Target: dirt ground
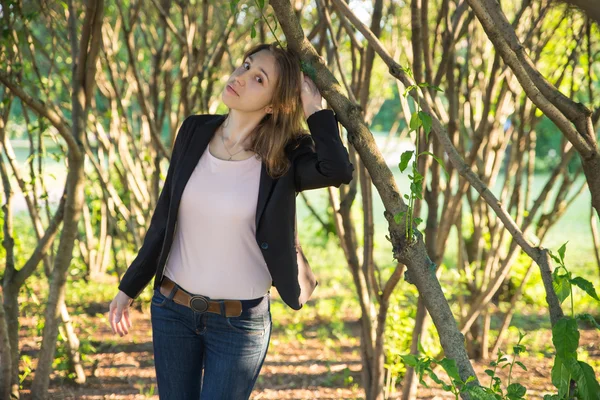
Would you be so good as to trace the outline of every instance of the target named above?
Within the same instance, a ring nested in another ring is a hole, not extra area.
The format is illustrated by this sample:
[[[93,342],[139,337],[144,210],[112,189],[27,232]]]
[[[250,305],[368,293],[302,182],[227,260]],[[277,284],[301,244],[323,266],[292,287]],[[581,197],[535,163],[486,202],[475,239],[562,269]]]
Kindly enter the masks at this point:
[[[307,329],[300,340],[291,339],[282,332],[273,331],[268,354],[251,399],[364,399],[360,386],[361,368],[359,351],[358,326],[351,329],[357,335],[342,339],[332,338],[324,343],[322,336],[318,339],[316,331]],[[105,319],[98,318],[90,341],[96,348],[96,354],[91,354],[85,364],[87,379],[86,384],[78,385],[58,373],[52,374],[49,392],[49,399],[158,399],[154,368],[149,311],[134,309],[132,313],[133,329],[124,337],[113,334]],[[513,373],[513,382],[518,382],[528,387],[528,399],[541,399],[545,394],[554,392],[550,379],[551,359],[531,356],[519,359],[528,367],[527,373],[516,367]],[[21,343],[22,353],[36,359],[41,337],[31,337],[29,329],[36,321],[24,318],[21,323]],[[581,333],[580,348],[587,350],[590,359],[600,359],[600,336],[598,331],[584,329]],[[428,389],[421,387],[418,393],[418,399],[453,399],[452,395],[437,389]],[[488,362],[473,362],[478,376],[484,385],[489,385],[489,379],[483,371],[489,368]],[[34,371],[23,381],[22,399],[31,399],[30,389]],[[506,382],[506,369],[498,374]],[[547,331],[547,341],[551,344],[551,333]],[[401,387],[396,387],[397,394],[401,394]],[[103,312],[101,304],[96,312]]]

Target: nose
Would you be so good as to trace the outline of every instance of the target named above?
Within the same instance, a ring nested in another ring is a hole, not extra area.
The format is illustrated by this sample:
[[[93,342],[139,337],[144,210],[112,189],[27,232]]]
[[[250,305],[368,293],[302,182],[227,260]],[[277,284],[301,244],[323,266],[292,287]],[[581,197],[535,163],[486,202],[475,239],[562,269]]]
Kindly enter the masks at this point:
[[[234,78],[235,82],[240,86],[244,86],[245,84],[244,72],[242,72]]]

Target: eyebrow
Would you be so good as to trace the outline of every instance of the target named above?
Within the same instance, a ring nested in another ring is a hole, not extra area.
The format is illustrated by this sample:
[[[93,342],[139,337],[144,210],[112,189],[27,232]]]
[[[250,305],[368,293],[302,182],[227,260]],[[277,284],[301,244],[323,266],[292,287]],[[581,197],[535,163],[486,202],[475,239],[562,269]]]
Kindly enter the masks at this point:
[[[270,84],[270,80],[268,75],[264,69],[263,68],[259,68],[261,71],[266,77]],[[252,62],[253,60],[252,56],[250,54],[247,58]]]

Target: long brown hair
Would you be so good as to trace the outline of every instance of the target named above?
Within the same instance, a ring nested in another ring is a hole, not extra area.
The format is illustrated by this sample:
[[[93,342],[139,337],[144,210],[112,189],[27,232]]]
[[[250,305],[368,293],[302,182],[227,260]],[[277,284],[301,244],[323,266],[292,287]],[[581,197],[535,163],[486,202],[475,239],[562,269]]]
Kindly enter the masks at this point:
[[[300,136],[309,133],[303,128],[304,116],[300,93],[301,95],[302,74],[299,55],[291,49],[282,49],[277,42],[256,45],[244,53],[244,61],[248,56],[267,48],[275,58],[279,76],[272,98],[272,114],[267,114],[258,124],[251,135],[250,150],[256,152],[266,165],[267,171],[272,178],[278,178],[288,171],[290,164],[285,152],[287,146]]]

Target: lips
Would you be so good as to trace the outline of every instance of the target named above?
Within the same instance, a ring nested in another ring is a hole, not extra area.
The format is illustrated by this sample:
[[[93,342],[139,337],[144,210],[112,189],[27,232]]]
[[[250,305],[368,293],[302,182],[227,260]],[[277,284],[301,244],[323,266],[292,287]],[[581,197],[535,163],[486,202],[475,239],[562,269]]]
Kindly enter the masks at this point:
[[[228,84],[227,87],[229,89],[235,94],[238,96],[240,95],[234,90],[232,86]]]

